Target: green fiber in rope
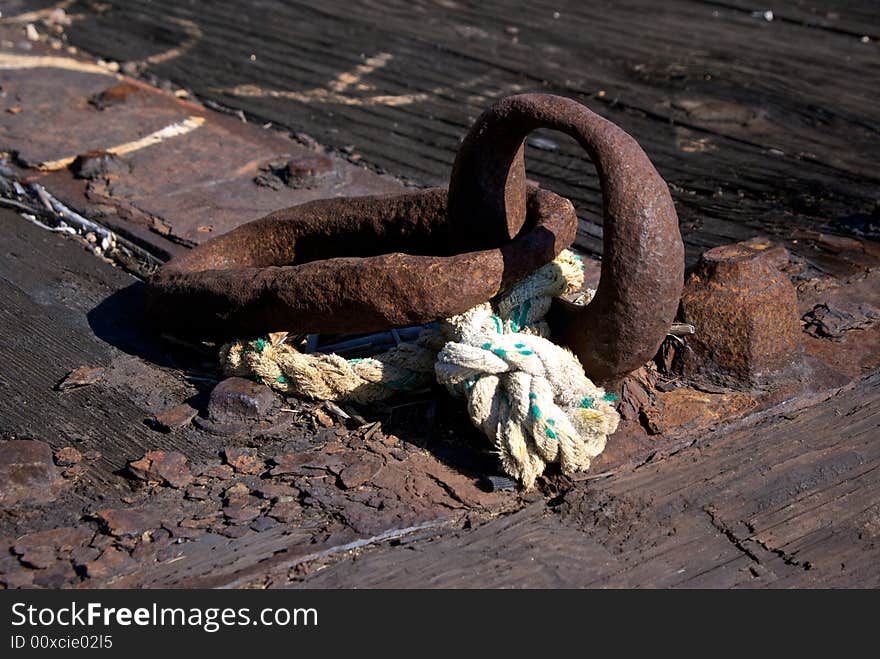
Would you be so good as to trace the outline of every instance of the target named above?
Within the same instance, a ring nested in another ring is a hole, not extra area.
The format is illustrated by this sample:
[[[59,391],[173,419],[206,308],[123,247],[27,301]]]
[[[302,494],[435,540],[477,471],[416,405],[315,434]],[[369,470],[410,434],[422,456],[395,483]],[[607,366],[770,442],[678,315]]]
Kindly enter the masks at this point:
[[[410,373],[395,380],[386,382],[385,385],[392,389],[399,390],[409,389],[413,382],[418,381],[420,375],[416,373]]]

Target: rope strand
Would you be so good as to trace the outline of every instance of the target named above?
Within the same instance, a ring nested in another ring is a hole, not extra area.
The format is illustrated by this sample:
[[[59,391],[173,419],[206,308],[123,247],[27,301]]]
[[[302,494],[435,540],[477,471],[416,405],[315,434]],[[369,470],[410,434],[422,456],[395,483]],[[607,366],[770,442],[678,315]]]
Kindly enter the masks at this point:
[[[592,459],[604,450],[607,437],[616,430],[619,420],[612,398],[587,378],[579,361],[571,352],[552,343],[545,318],[554,297],[579,290],[584,283],[583,266],[580,258],[566,249],[552,262],[539,269],[491,301],[442,322],[438,329],[425,329],[415,342],[401,344],[374,357],[347,360],[337,355],[303,354],[274,336],[224,345],[221,351],[221,362],[225,373],[255,378],[283,392],[320,400],[349,400],[368,404],[400,392],[428,386],[435,378],[454,396],[466,398],[470,419],[494,444],[505,472],[530,488],[549,463],[559,463],[564,474],[587,470]]]

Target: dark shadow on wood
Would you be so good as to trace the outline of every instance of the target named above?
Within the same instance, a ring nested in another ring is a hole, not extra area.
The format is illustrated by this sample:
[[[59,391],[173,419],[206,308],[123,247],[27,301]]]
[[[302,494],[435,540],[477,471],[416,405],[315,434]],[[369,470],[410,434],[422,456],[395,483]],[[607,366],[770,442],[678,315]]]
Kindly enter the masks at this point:
[[[95,307],[87,313],[88,323],[96,337],[126,353],[162,367],[186,370],[194,368],[201,369],[206,361],[216,361],[216,355],[207,350],[203,352],[167,340],[158,333],[146,312],[144,301],[145,284],[140,281],[109,295]]]

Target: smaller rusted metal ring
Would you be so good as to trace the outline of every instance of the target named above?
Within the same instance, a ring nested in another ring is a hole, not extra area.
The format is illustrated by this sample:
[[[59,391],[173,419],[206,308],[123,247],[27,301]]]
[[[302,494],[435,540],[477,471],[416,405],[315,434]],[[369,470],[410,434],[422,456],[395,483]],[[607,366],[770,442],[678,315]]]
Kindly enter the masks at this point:
[[[570,347],[580,359],[588,375],[598,382],[613,383],[654,356],[676,314],[683,285],[684,251],[675,210],[667,186],[637,142],[623,130],[572,99],[544,94],[526,94],[502,98],[479,117],[461,145],[454,165],[450,185],[450,216],[462,224],[473,215],[487,220],[472,230],[481,233],[475,239],[490,244],[518,234],[525,218],[526,180],[522,146],[528,134],[538,128],[549,128],[571,135],[584,148],[597,169],[603,196],[603,254],[601,278],[593,301],[584,309],[559,301],[550,320],[555,339]]]
[[[571,202],[550,192],[536,189],[528,191],[527,229],[514,239],[494,248],[457,253],[469,238],[447,215],[447,191],[440,188],[409,194],[320,200],[278,211],[237,228],[169,261],[149,282],[147,302],[153,319],[163,329],[177,334],[216,339],[247,337],[280,330],[296,333],[364,332],[425,323],[462,312],[488,299],[549,261],[574,241],[578,221]]]

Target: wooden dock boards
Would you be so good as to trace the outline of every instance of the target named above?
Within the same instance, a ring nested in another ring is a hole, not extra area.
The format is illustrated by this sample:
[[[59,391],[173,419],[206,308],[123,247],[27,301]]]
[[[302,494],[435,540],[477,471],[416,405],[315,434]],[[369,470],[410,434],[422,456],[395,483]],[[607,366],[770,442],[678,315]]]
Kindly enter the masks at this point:
[[[766,586],[880,586],[877,542],[880,535],[880,378],[875,373],[818,405],[698,442],[670,457],[605,480],[571,483],[548,502],[538,495],[531,504],[503,494],[472,501],[449,518],[412,515],[397,528],[359,533],[350,523],[326,527],[326,516],[335,510],[342,520],[352,514],[343,491],[314,490],[310,496],[328,497],[316,518],[235,537],[204,533],[155,556],[143,553],[143,570],[130,567],[108,581],[116,585],[157,586],[235,586],[387,587]],[[0,260],[0,321],[3,335],[0,413],[5,434],[43,439],[56,449],[69,445],[103,454],[53,507],[21,510],[1,522],[7,539],[43,529],[78,525],[98,508],[159,506],[167,520],[203,514],[171,491],[147,495],[118,475],[129,460],[149,449],[181,450],[196,465],[212,461],[223,442],[195,432],[159,434],[143,425],[146,416],[195,392],[182,371],[124,352],[126,323],[111,331],[97,319],[103,304],[135,281],[62,236],[45,232],[7,211],[1,211],[4,260]],[[85,364],[108,366],[107,382],[62,394],[51,389],[65,371]],[[458,488],[458,496],[474,496],[463,478],[443,487]],[[473,523],[462,527],[460,513],[470,508]]]
[[[311,403],[287,401],[294,422],[282,432],[230,437],[212,435],[191,424],[164,434],[147,424],[152,416],[190,399],[201,410],[205,393],[217,382],[216,362],[158,339],[143,316],[139,281],[91,254],[80,242],[35,226],[12,211],[0,209],[0,391],[0,468],[4,477],[0,515],[0,584],[66,587],[86,582],[93,587],[212,587],[261,581],[276,563],[290,570],[302,563],[416,532],[475,521],[521,506],[515,495],[485,492],[476,485],[480,474],[461,460],[477,449],[450,450],[451,423],[467,422],[462,414],[407,433],[405,442],[376,424],[370,433],[325,419],[326,428],[314,421]],[[181,483],[143,483],[126,470],[129,463],[155,450],[179,453],[187,462],[179,474]],[[71,370],[85,366],[106,369],[98,383],[59,392],[54,386]],[[39,464],[39,473],[17,455],[10,440],[34,440],[48,444],[49,457]],[[84,458],[72,470],[65,469],[58,452],[65,448],[78,450]],[[249,464],[232,468],[229,450],[250,451]],[[57,490],[47,503],[32,501],[49,484],[48,473]],[[454,468],[442,462],[455,453]],[[378,418],[392,422],[393,410]]]
[[[240,109],[254,117],[308,132],[321,141],[423,185],[446,183],[458,142],[474,118],[496,97],[524,91],[543,91],[576,97],[634,134],[669,183],[676,200],[691,260],[704,248],[771,231],[790,239],[797,228],[845,227],[857,215],[871,215],[877,202],[875,156],[880,146],[880,117],[870,91],[877,86],[878,18],[870,3],[774,3],[772,22],[747,3],[681,0],[661,3],[529,3],[518,8],[498,2],[432,4],[427,2],[266,2],[250,12],[230,3],[184,4],[163,0],[104,4],[100,12],[78,5],[83,17],[68,29],[70,41],[96,54],[125,62],[188,44],[181,52],[147,68],[148,72],[192,89],[200,96]],[[575,202],[583,219],[577,245],[598,252],[600,201],[597,179],[572,141],[550,132],[528,149],[529,174]]]
[[[471,530],[352,556],[299,581],[301,587],[601,587],[879,587],[880,575],[877,558],[880,527],[880,377],[873,375],[817,406],[705,441],[659,462],[591,485],[576,486],[547,508],[539,503]]]
[[[0,416],[2,433],[100,453],[53,504],[0,513],[2,547],[27,534],[19,549],[0,556],[0,580],[9,583],[41,531],[64,527],[88,531],[89,543],[24,576],[49,587],[79,584],[145,586],[504,586],[562,587],[585,586],[878,586],[880,410],[876,372],[812,408],[778,415],[737,430],[701,436],[694,446],[601,481],[551,481],[560,490],[540,496],[482,492],[476,485],[480,456],[461,462],[461,449],[437,439],[422,417],[403,441],[314,426],[305,407],[295,437],[258,444],[266,469],[279,454],[313,452],[309,475],[235,475],[233,480],[208,479],[193,491],[142,487],[121,474],[128,461],[154,448],[185,453],[195,474],[218,467],[225,442],[190,427],[161,435],[143,423],[153,414],[205,393],[212,383],[189,352],[177,353],[140,325],[137,282],[70,241],[1,211],[0,274]],[[370,162],[421,184],[445,183],[458,141],[480,109],[503,94],[541,90],[578,97],[634,134],[672,185],[691,259],[705,247],[775,231],[814,268],[847,282],[874,267],[868,258],[851,261],[820,245],[808,253],[798,231],[831,227],[840,232],[863,230],[876,216],[878,113],[867,92],[876,86],[878,16],[859,3],[775,3],[771,22],[743,2],[694,2],[549,5],[540,1],[513,13],[497,2],[437,5],[386,0],[368,5],[267,2],[255,16],[230,3],[75,3],[68,11],[78,18],[65,30],[71,43],[183,85],[210,99],[313,135],[353,160]],[[572,143],[543,132],[529,149],[530,174],[578,202],[582,217],[579,246],[598,251],[599,186]],[[341,464],[359,462],[367,454],[380,455],[396,476],[347,490],[337,477]],[[277,524],[260,490],[263,483],[295,487],[303,517]],[[60,394],[51,388],[65,372],[83,365],[108,367],[102,383]],[[244,504],[260,511],[254,522],[230,505],[225,490],[235,481],[247,484]],[[136,511],[115,526],[95,515],[102,509]],[[163,525],[144,513],[163,511]]]
[[[0,261],[0,359],[2,365],[0,385],[0,415],[3,434],[42,439],[56,449],[75,444],[80,451],[99,450],[103,457],[79,484],[83,499],[125,493],[115,472],[124,468],[128,460],[143,454],[145,447],[173,450],[185,449],[195,459],[207,457],[208,451],[174,436],[157,434],[144,425],[145,408],[166,406],[176,397],[185,398],[196,392],[183,375],[165,371],[112,345],[126,346],[122,319],[140,316],[136,300],[128,309],[120,303],[105,313],[110,298],[136,283],[136,279],[106,263],[65,237],[42,230],[4,208],[0,212],[3,257]],[[66,373],[82,366],[108,367],[107,382],[62,393],[53,388]],[[142,356],[147,354],[154,341],[139,342]],[[146,386],[150,379],[161,381],[163,391],[157,394],[156,385]],[[149,401],[150,394],[161,398]]]

